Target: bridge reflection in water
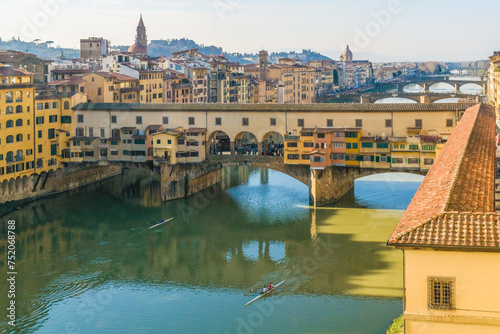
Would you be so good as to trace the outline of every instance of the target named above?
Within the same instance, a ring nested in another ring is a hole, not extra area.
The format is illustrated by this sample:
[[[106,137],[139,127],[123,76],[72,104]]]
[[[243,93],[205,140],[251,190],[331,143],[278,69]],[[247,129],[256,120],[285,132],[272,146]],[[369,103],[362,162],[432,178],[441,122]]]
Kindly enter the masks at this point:
[[[357,184],[357,197],[352,191],[336,205],[315,209],[309,207],[307,186],[278,172],[247,167],[226,169],[222,186],[209,189],[186,199],[161,204],[156,188],[160,183],[152,173],[132,169],[121,177],[77,191],[32,203],[8,217],[18,222],[18,271],[19,303],[23,305],[18,314],[20,330],[31,330],[53,320],[59,312],[51,312],[61,302],[66,303],[80,295],[117,285],[127,286],[127,290],[139,286],[159,285],[167,289],[179,285],[219,294],[225,289],[241,294],[251,287],[257,287],[269,281],[289,280],[286,295],[351,296],[369,296],[379,298],[395,298],[396,310],[401,296],[401,256],[398,251],[385,247],[385,242],[402,214],[402,210],[380,210],[363,206],[358,197],[374,185]],[[404,183],[393,185],[378,185],[377,191],[390,195],[410,188]],[[148,222],[175,216],[174,222],[149,231]],[[0,256],[6,257],[6,241],[3,237],[0,246]],[[406,206],[409,199],[401,199],[398,209]],[[223,314],[209,312],[209,317],[228,317]],[[393,318],[394,308],[388,308],[387,319]],[[6,285],[0,285],[0,295],[6,295]],[[164,305],[153,300],[149,302],[153,308]],[[5,297],[0,303],[1,310],[5,310],[7,306]],[[116,304],[101,312],[113,312]],[[0,270],[5,270],[5,263],[0,261]],[[236,317],[239,313],[228,315]]]

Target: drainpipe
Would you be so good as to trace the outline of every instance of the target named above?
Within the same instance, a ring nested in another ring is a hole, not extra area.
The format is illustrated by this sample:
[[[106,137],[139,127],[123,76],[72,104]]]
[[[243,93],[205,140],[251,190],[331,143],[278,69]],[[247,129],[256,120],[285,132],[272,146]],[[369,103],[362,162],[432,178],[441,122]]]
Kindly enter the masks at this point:
[[[406,269],[405,252],[403,248],[402,252],[403,250],[403,316],[404,328],[404,333],[406,333],[406,328],[407,328],[405,319],[404,314],[406,311]]]

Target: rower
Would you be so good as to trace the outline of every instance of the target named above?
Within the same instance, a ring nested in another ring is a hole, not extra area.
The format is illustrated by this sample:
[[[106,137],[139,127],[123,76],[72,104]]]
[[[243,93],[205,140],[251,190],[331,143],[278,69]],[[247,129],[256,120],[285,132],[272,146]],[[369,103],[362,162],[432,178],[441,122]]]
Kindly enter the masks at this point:
[[[274,287],[272,284],[272,282],[270,282],[269,285],[268,290],[272,290]]]
[[[268,290],[267,290],[266,286],[264,286],[261,294],[265,294]]]

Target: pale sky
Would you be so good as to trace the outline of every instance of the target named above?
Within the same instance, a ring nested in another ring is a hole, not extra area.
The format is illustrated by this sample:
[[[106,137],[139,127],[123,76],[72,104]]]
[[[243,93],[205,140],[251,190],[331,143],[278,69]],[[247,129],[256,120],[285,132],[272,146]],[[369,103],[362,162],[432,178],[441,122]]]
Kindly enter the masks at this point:
[[[346,43],[350,45],[355,58],[369,58],[376,61],[386,60],[468,60],[485,59],[500,48],[500,21],[497,17],[498,1],[490,0],[469,1],[457,0],[372,0],[338,1],[312,0],[304,1],[282,0],[105,0],[2,0],[3,17],[0,23],[0,37],[5,40],[15,36],[27,41],[38,38],[43,41],[50,40],[64,47],[79,48],[79,38],[98,36],[110,39],[113,45],[133,45],[137,23],[142,12],[149,39],[189,38],[200,44],[220,46],[227,52],[253,52],[263,49],[274,51],[312,49],[336,59]]]

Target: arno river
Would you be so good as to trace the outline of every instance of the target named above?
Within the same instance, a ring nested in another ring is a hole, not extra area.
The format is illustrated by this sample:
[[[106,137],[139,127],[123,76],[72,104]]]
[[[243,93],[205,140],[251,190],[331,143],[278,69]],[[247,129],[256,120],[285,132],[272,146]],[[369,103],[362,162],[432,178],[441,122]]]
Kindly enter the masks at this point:
[[[380,175],[377,181],[358,180],[354,190],[338,203],[314,210],[308,206],[308,189],[302,183],[275,171],[241,167],[224,171],[224,185],[209,189],[188,199],[164,203],[159,203],[159,183],[144,171],[128,170],[125,175],[86,188],[35,202],[1,219],[15,219],[17,226],[17,325],[15,331],[6,324],[7,284],[0,284],[0,333],[349,333],[384,333],[391,321],[402,313],[402,253],[384,245],[419,185],[398,174]],[[276,283],[286,280],[277,295],[259,301],[245,308],[244,304],[256,296],[249,289],[258,289],[270,282]],[[6,224],[2,224],[0,247],[0,278],[6,274]],[[169,223],[150,229],[160,218],[175,218]]]

